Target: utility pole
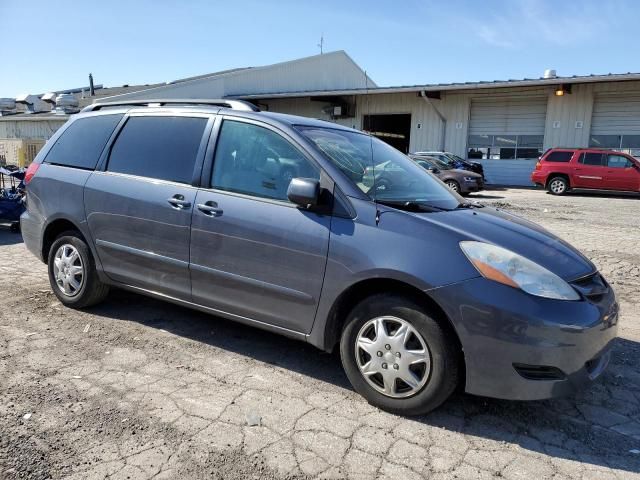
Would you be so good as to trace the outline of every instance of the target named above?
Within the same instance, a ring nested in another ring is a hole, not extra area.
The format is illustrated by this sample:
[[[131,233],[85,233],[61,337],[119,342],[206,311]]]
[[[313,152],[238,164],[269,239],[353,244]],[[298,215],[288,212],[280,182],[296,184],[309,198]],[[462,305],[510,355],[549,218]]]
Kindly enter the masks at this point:
[[[321,34],[320,43],[316,45],[320,48],[320,54],[323,54],[323,45],[324,43],[323,34]]]

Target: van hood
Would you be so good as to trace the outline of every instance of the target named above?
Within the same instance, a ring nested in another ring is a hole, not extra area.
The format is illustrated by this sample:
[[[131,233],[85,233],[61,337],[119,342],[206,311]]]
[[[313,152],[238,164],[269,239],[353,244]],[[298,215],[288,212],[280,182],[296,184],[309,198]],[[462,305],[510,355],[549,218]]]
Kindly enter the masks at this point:
[[[566,280],[570,281],[590,274],[596,271],[596,267],[583,255],[579,251],[563,240],[536,224],[517,216],[494,208],[486,207],[471,209],[462,209],[445,212],[429,213],[410,213],[428,222],[438,225],[444,229],[457,233],[458,241],[467,240],[473,240],[487,242],[508,249],[533,261]]]

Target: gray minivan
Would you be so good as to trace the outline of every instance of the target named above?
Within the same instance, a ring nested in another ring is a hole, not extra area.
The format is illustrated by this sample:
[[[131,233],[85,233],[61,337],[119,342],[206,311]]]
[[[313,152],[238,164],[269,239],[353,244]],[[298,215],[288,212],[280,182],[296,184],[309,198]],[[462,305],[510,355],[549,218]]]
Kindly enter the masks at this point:
[[[468,203],[406,156],[370,135],[329,122],[260,111],[251,104],[233,100],[152,100],[91,105],[68,121],[44,147],[26,173],[27,209],[20,222],[28,250],[47,263],[52,291],[67,307],[85,308],[105,299],[110,286],[127,289],[303,340],[329,352],[339,346],[343,367],[354,388],[374,405],[399,414],[422,414],[440,405],[458,386],[473,394],[509,399],[540,399],[568,393],[598,377],[606,367],[617,328],[618,306],[612,289],[590,261],[565,242],[528,221],[496,209]],[[368,171],[385,162],[394,165],[395,176],[382,182]]]

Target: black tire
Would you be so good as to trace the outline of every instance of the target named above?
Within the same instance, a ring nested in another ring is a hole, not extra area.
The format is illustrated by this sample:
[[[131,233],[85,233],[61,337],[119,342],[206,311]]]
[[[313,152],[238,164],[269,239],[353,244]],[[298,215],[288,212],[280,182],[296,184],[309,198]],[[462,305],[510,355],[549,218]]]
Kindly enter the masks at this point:
[[[550,179],[547,183],[547,191],[553,195],[564,195],[569,189],[569,184],[568,179],[562,176],[555,176]]]
[[[456,342],[452,340],[452,332],[444,322],[429,314],[426,309],[409,298],[396,294],[377,294],[366,299],[355,306],[346,320],[340,343],[340,351],[343,367],[354,389],[364,397],[370,404],[392,413],[402,415],[421,415],[433,410],[442,404],[453,392],[457,387],[461,368],[459,362],[460,353]],[[356,342],[359,332],[368,321],[383,316],[397,317],[410,324],[424,339],[430,355],[431,366],[426,383],[416,393],[404,398],[394,398],[380,392],[371,386],[360,371],[356,358]]]
[[[461,194],[461,189],[460,185],[457,181],[453,180],[446,180],[445,183],[449,188],[457,193]]]
[[[95,262],[89,248],[77,231],[67,231],[58,236],[51,246],[48,255],[48,269],[50,284],[53,292],[62,304],[71,308],[80,309],[96,305],[107,297],[109,290],[109,286],[100,281],[96,270]],[[83,270],[82,279],[80,286],[72,295],[66,295],[56,281],[54,270],[55,256],[59,249],[65,245],[70,245],[78,252]]]

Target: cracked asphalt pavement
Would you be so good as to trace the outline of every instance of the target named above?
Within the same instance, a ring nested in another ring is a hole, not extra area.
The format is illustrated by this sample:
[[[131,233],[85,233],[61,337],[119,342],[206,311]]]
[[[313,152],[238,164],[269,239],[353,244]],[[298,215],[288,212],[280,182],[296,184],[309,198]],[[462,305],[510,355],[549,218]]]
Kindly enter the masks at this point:
[[[0,478],[144,479],[207,478],[339,478],[360,479],[383,478],[629,479],[640,478],[640,202],[638,197],[571,195],[556,198],[536,190],[506,189],[474,196],[479,200],[536,221],[578,247],[596,263],[616,289],[622,308],[619,334],[609,368],[600,381],[576,396],[547,401],[523,402],[498,401],[459,393],[431,415],[413,418],[398,417],[373,408],[350,388],[337,356],[320,352],[311,346],[204,314],[121,291],[113,291],[105,303],[84,312],[64,308],[49,291],[45,267],[27,252],[18,235],[0,228]]]

